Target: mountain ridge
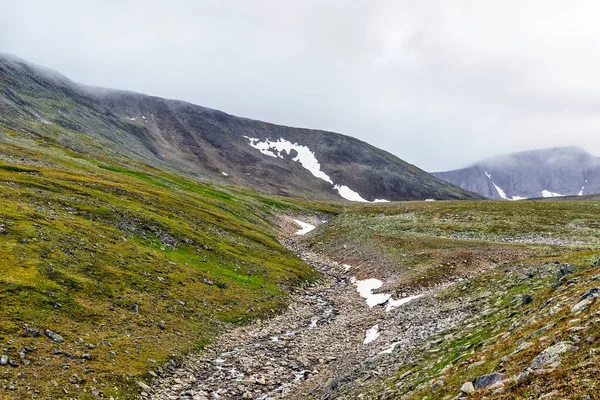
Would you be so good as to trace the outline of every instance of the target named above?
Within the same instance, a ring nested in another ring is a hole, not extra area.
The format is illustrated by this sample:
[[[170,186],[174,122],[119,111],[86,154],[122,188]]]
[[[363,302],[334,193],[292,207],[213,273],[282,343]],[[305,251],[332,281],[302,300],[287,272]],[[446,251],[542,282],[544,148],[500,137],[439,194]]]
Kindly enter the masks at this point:
[[[351,198],[366,201],[382,200],[471,199],[478,197],[434,177],[393,155],[350,136],[320,130],[290,127],[236,116],[180,100],[165,99],[134,92],[88,86],[73,82],[59,73],[51,72],[51,79],[46,79],[47,69],[36,72],[38,67],[16,57],[0,55],[0,122],[9,129],[27,131],[38,135],[43,132],[75,151],[116,154],[161,169],[187,176],[256,189],[266,193],[332,201]],[[307,147],[331,182],[305,168],[296,151],[303,146]],[[297,153],[279,151],[270,156],[252,147],[252,139],[264,144],[282,139]],[[61,128],[59,132],[52,128],[53,123]]]
[[[465,168],[441,172],[435,172],[431,174],[465,189],[493,199],[502,199],[517,200],[525,198],[572,196],[600,193],[600,183],[596,177],[600,174],[600,158],[593,156],[582,148],[577,146],[564,146],[511,153],[489,158],[476,162]]]

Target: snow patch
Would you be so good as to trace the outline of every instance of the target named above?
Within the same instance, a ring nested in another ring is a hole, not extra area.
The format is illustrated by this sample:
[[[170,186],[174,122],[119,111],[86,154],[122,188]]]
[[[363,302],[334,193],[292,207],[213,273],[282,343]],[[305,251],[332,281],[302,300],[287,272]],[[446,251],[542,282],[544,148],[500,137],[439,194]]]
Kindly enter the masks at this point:
[[[347,264],[343,264],[342,266],[344,267],[344,271],[347,272],[353,267]]]
[[[580,191],[579,190],[578,196],[583,196],[583,191],[584,193],[585,186],[583,186]]]
[[[487,171],[483,171],[489,180],[490,178],[490,180],[500,197],[505,200],[509,200],[514,201],[523,200],[527,199],[527,198],[519,196],[513,196],[510,198],[507,196],[505,191],[493,182],[491,174],[490,175]]]
[[[493,182],[492,183],[498,193],[500,197],[506,200],[508,200],[508,198],[505,192],[498,186]]]
[[[423,201],[430,202],[437,201],[434,199],[426,199]]]
[[[228,176],[230,175],[225,172],[221,172],[222,175],[227,177]]]
[[[422,294],[418,295],[416,295],[398,299],[399,300],[394,300],[390,298],[386,307],[386,312],[390,311],[416,299],[422,297]]]
[[[391,201],[384,199],[376,199],[372,201],[374,202],[373,203],[389,202]]]
[[[544,198],[559,197],[563,197],[564,195],[546,190],[542,190],[541,193]]]
[[[316,228],[314,225],[300,221],[295,219],[293,221],[299,226],[302,228],[296,232],[296,235],[304,235],[308,233]]]
[[[272,142],[269,138],[262,142],[259,138],[254,138],[247,136],[242,136],[250,141],[250,146],[258,150],[265,155],[276,158],[284,158],[284,154],[290,154],[293,149],[298,153],[292,160],[298,162],[314,176],[327,182],[333,185],[332,179],[325,173],[321,170],[321,166],[314,153],[306,146],[292,143],[282,138]],[[343,198],[347,200],[359,202],[369,202],[358,193],[347,186],[335,184],[334,189],[338,191],[339,195]],[[388,200],[382,199],[376,199],[372,202],[388,202]]]
[[[390,347],[387,349],[379,353],[380,355],[387,354],[391,354],[396,346],[401,343],[399,342],[393,342]]]
[[[293,150],[297,151],[297,156],[293,158],[293,161],[298,162],[314,176],[333,184],[331,178],[320,169],[320,164],[315,155],[307,146],[300,145],[296,143],[292,144],[292,143],[282,138],[276,141],[272,141],[268,138],[265,142],[261,142],[259,138],[251,138],[247,136],[243,136],[250,141],[250,146],[256,148],[263,154],[277,158],[284,158],[283,152],[289,154]]]
[[[347,186],[341,185],[336,185],[335,184],[334,189],[336,189],[342,198],[352,201],[361,202],[369,202],[363,198],[356,192],[351,189]]]
[[[364,344],[366,344],[370,343],[374,341],[380,336],[379,327],[378,325],[374,325],[373,327],[368,330],[367,330],[365,339],[364,340]]]
[[[383,282],[379,280],[374,278],[364,280],[360,281],[356,281],[357,289],[360,296],[366,299],[367,305],[371,308],[377,305],[382,304],[388,301],[391,295],[382,293],[374,294],[373,290],[379,289],[383,284]]]

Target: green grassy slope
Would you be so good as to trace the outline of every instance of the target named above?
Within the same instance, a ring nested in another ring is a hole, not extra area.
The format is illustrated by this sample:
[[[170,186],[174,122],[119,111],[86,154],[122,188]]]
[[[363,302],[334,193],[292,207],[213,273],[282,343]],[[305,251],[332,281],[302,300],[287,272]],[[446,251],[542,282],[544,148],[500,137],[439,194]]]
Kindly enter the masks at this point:
[[[327,206],[267,197],[249,191],[199,184],[140,165],[136,169],[123,165],[101,163],[15,131],[1,130],[0,135],[0,330],[0,345],[19,367],[0,366],[0,398],[92,398],[92,388],[116,399],[131,398],[138,390],[136,381],[145,378],[148,371],[208,342],[218,333],[229,326],[272,313],[286,304],[288,288],[316,279],[317,274],[276,241],[276,228],[268,221],[277,213],[309,210],[336,211]],[[48,328],[65,338],[63,343],[54,342],[42,332]],[[91,360],[82,359],[83,354],[91,354]]]

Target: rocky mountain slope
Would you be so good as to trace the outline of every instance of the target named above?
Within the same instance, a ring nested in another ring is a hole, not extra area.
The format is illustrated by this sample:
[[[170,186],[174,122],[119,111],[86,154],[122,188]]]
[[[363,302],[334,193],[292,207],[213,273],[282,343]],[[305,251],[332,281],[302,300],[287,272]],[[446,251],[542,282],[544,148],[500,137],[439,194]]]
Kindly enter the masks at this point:
[[[526,198],[569,196],[577,196],[600,193],[600,158],[591,155],[582,149],[575,147],[563,147],[515,153],[483,160],[467,168],[444,172],[433,173],[433,175],[466,189],[492,199],[503,199],[516,200]]]
[[[247,187],[273,194],[323,200],[384,201],[426,199],[464,199],[478,196],[432,176],[386,152],[351,137],[331,132],[287,127],[238,117],[181,101],[169,100],[136,93],[90,87],[78,84],[57,73],[8,55],[0,55],[0,127],[52,139],[59,145],[96,159],[106,159],[125,165],[134,161],[186,176]]]

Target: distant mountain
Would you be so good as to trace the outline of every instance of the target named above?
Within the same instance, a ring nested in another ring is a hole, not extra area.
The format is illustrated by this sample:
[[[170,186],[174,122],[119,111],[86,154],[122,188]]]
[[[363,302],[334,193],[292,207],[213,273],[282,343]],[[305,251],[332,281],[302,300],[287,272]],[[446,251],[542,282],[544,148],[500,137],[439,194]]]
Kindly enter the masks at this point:
[[[386,152],[354,138],[337,133],[288,127],[237,117],[189,103],[118,90],[95,88],[78,84],[58,73],[32,64],[13,56],[0,54],[0,128],[39,136],[87,156],[128,165],[142,163],[160,169],[206,180],[242,186],[274,194],[321,200],[339,200],[343,198],[361,201],[445,199],[471,199],[479,197],[433,176]]]
[[[467,168],[444,172],[433,173],[433,175],[466,189],[493,199],[503,199],[516,200],[524,198],[531,198],[565,196],[580,196],[600,193],[600,158],[591,155],[581,148],[575,147],[560,147],[514,153],[483,160]]]

